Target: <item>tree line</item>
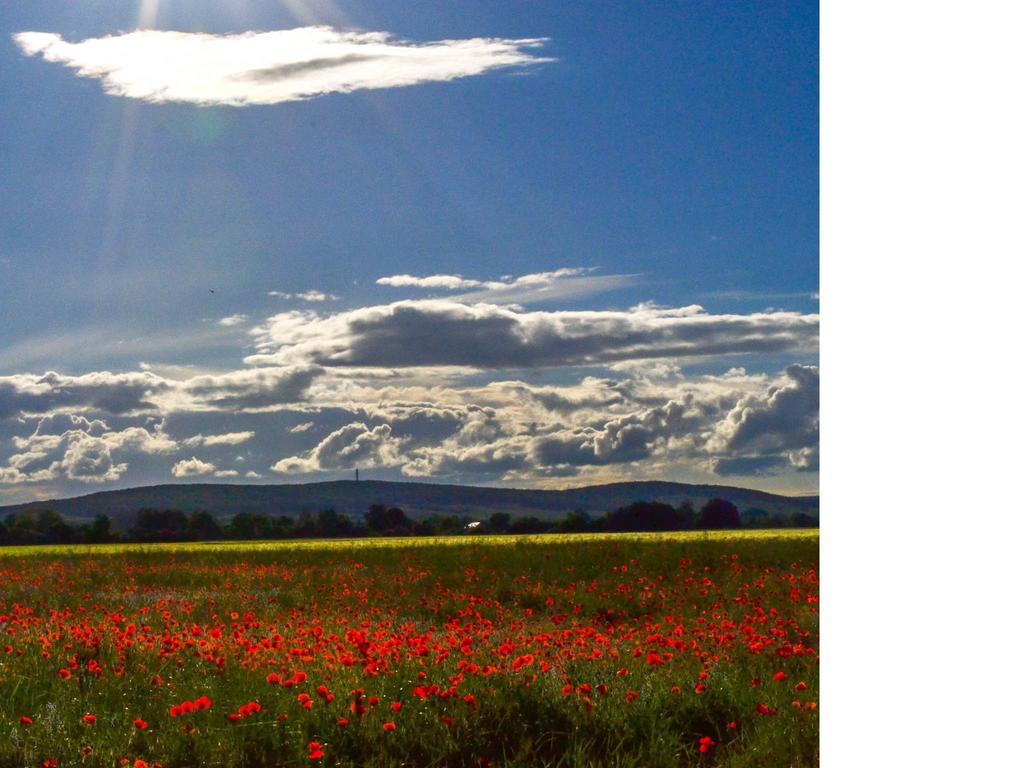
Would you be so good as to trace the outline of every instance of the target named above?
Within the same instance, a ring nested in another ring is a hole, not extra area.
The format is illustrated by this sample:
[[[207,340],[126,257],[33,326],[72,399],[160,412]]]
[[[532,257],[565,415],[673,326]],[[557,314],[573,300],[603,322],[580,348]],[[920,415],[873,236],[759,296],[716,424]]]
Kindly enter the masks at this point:
[[[725,499],[711,499],[698,510],[688,501],[676,507],[656,501],[638,501],[595,518],[580,509],[559,520],[544,520],[531,516],[513,518],[509,513],[497,512],[482,520],[456,515],[433,515],[413,521],[401,508],[376,503],[358,520],[329,508],[316,513],[305,511],[296,516],[238,513],[224,523],[207,511],[147,508],[139,509],[127,530],[117,530],[109,516],[102,513],[86,524],[69,523],[53,510],[34,510],[10,515],[0,521],[0,545],[290,539],[493,534],[523,534],[597,532],[657,532],[748,528],[817,527],[817,520],[803,512],[784,517],[751,508],[741,515],[737,507]]]

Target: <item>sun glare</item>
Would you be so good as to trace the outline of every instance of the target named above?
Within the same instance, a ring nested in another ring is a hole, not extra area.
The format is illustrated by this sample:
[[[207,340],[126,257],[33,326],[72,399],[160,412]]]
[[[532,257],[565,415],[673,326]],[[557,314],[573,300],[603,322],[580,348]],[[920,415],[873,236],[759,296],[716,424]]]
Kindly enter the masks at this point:
[[[160,0],[140,0],[139,18],[138,27],[142,29],[154,27],[159,8]]]

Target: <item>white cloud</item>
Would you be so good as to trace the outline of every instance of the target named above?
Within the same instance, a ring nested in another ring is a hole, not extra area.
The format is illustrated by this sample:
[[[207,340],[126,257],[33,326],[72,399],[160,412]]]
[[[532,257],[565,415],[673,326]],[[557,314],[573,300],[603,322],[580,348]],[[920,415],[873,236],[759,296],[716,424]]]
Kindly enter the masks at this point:
[[[251,431],[238,432],[210,435],[199,434],[185,439],[182,444],[189,447],[227,445],[237,445],[248,441],[255,436],[255,432]]]
[[[337,300],[339,297],[333,294],[329,294],[316,290],[309,290],[304,292],[296,294],[295,297],[303,301],[310,302],[321,302],[329,300]]]
[[[474,288],[485,285],[481,281],[463,278],[457,275],[448,275],[440,274],[422,277],[418,277],[406,274],[400,274],[391,276],[382,277],[376,280],[376,284],[392,287],[408,287],[424,289],[435,289],[454,290]]]
[[[158,455],[167,454],[175,451],[179,448],[176,442],[159,431],[151,432],[143,427],[133,426],[118,432],[111,432],[103,435],[103,439],[110,443],[113,447],[121,449],[132,449],[148,455]]]
[[[733,474],[736,467],[748,475],[758,468],[756,461],[761,461],[767,467],[787,463],[799,471],[817,470],[818,463],[819,417],[819,372],[817,367],[793,365],[786,368],[784,380],[769,387],[766,391],[750,394],[741,399],[716,426],[708,444],[710,449],[724,454],[726,458],[713,466],[717,474]]]
[[[120,479],[128,469],[129,463],[122,460],[126,454],[138,456],[160,456],[174,452],[179,445],[159,430],[151,431],[141,426],[130,426],[120,430],[113,430],[103,421],[65,413],[55,413],[38,419],[31,434],[23,436],[16,435],[10,440],[17,451],[7,457],[7,467],[0,467],[0,483],[33,483],[60,479],[89,483],[102,483]]]
[[[112,373],[104,371],[89,373],[78,376],[69,376],[50,371],[40,376],[25,374],[0,377],[0,418],[20,413],[48,413],[58,409],[89,409],[119,414],[151,410],[155,408],[152,398],[168,388],[167,383],[152,373]]]
[[[480,38],[414,43],[380,32],[343,31],[319,26],[275,31],[220,35],[147,29],[71,42],[54,33],[22,32],[12,36],[25,56],[41,55],[45,60],[69,66],[81,77],[100,79],[106,93],[155,103],[168,102],[238,106],[276,104],[331,93],[346,93],[362,89],[393,88],[483,74],[492,69],[548,62],[529,51],[544,44],[544,39],[492,39]]]
[[[232,327],[243,324],[248,318],[248,314],[236,314],[228,316],[222,318],[217,321],[219,325],[227,327]]]
[[[69,479],[92,483],[101,483],[119,479],[127,469],[127,463],[114,463],[110,445],[101,438],[84,437],[73,441],[69,445],[60,466]]]
[[[392,437],[392,427],[384,423],[371,429],[365,423],[353,422],[331,433],[313,449],[305,455],[288,457],[277,462],[271,467],[273,471],[285,474],[300,474],[363,466],[368,467],[395,466],[400,462],[399,451],[401,442]]]
[[[21,485],[33,483],[52,481],[58,477],[60,466],[58,462],[47,467],[43,467],[30,472],[23,472],[18,466],[0,466],[0,485]]]
[[[313,380],[320,374],[320,369],[308,366],[286,366],[233,371],[222,374],[197,376],[184,382],[170,395],[163,400],[170,406],[180,409],[194,408],[198,406],[217,409],[226,408],[241,409],[267,407],[303,401]]]
[[[303,292],[291,293],[276,291],[271,291],[266,295],[276,298],[288,300],[296,299],[302,301],[310,303],[316,303],[339,299],[340,297],[334,294],[326,293],[315,289],[311,289]]]
[[[477,303],[481,302],[503,304],[548,302],[568,298],[578,298],[624,287],[634,283],[637,276],[620,274],[610,275],[591,275],[595,268],[561,268],[553,271],[532,273],[516,277],[506,276],[499,280],[485,281],[464,278],[459,275],[440,274],[421,277],[403,274],[378,278],[377,284],[391,287],[423,290],[436,289],[451,291],[468,291],[451,298],[464,303]]]
[[[215,472],[217,468],[214,464],[203,461],[193,456],[189,459],[184,459],[177,462],[171,469],[171,474],[175,477],[180,478],[207,475]]]
[[[660,308],[642,305],[629,310],[557,311],[524,311],[519,307],[488,304],[467,304],[451,299],[409,300],[322,316],[309,312],[286,312],[271,317],[253,331],[259,352],[246,358],[247,363],[259,365],[311,365],[329,367],[382,367],[401,368],[459,366],[481,369],[502,369],[600,365],[622,361],[658,358],[686,359],[723,355],[817,352],[818,316],[789,312],[719,315],[705,313],[701,307]]]
[[[291,427],[288,431],[291,433],[301,433],[307,431],[314,426],[314,422],[308,421]]]

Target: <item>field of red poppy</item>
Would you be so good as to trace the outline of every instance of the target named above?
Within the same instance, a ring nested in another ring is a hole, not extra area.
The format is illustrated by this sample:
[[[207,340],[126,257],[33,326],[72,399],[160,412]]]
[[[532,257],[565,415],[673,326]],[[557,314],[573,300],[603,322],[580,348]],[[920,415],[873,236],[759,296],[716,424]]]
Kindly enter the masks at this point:
[[[519,537],[245,544],[0,549],[0,767],[10,766],[227,766],[808,766],[818,763],[818,538],[816,532]]]

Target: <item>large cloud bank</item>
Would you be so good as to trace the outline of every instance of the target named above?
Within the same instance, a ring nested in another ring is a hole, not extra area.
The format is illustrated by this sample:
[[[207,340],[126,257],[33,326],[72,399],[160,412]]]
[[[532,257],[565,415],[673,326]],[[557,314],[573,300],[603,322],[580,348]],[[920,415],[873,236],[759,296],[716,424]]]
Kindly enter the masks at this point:
[[[253,364],[308,364],[343,367],[461,366],[488,369],[593,365],[652,358],[687,358],[746,353],[808,352],[817,347],[818,317],[785,311],[744,315],[711,315],[696,306],[665,308],[642,306],[626,311],[523,311],[511,305],[469,304],[449,299],[404,301],[322,316],[298,311],[275,315],[255,332],[261,352],[246,359]]]
[[[97,371],[73,376],[55,372],[0,375],[0,501],[65,494],[108,484],[141,484],[201,478],[324,478],[362,468],[380,476],[543,485],[636,478],[664,478],[703,482],[774,479],[772,487],[814,491],[818,464],[818,316],[773,310],[750,314],[713,314],[697,306],[531,312],[519,305],[451,298],[406,300],[337,312],[289,311],[257,321],[238,320],[255,348],[241,369],[201,373],[151,367],[138,371]],[[385,284],[412,290],[500,290],[521,280],[455,282],[401,277]],[[538,281],[547,285],[580,278],[575,273]],[[694,364],[713,369],[719,373],[692,373]]]
[[[139,392],[131,408],[119,396],[136,373],[68,377],[55,375],[0,377],[0,400],[8,416],[0,422],[5,454],[0,454],[0,485],[103,483],[126,479],[129,465],[148,472],[140,481],[203,476],[310,476],[359,468],[389,469],[404,477],[433,477],[472,482],[495,481],[543,482],[545,478],[671,477],[682,472],[705,478],[814,472],[817,468],[818,416],[818,372],[816,367],[793,365],[778,374],[749,374],[740,369],[718,376],[688,376],[677,368],[660,364],[559,385],[540,385],[514,378],[478,385],[430,384],[412,379],[353,379],[334,369],[274,368],[173,380],[147,374],[148,390]],[[109,387],[110,398],[77,397],[83,378],[88,378],[87,393]],[[102,404],[117,404],[116,413]]]

